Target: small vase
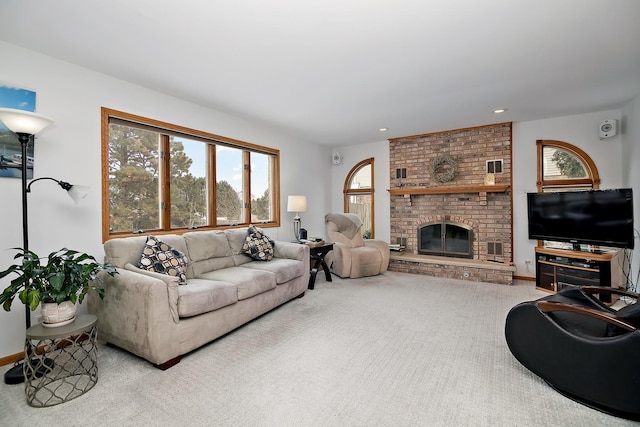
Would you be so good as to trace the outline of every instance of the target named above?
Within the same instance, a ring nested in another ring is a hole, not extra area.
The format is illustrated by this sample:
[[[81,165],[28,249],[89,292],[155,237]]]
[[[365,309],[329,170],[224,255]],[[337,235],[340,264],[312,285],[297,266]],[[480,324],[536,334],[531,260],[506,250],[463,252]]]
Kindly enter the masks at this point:
[[[75,319],[77,304],[75,304],[70,301],[63,301],[61,304],[41,302],[41,316],[40,320],[43,326],[48,327],[53,327],[62,326],[70,323]]]

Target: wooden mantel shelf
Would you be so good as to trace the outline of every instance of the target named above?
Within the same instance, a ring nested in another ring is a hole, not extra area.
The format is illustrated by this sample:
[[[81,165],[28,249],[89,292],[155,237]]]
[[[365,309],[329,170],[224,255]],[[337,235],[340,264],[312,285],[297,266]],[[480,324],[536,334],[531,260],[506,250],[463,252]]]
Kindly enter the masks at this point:
[[[495,193],[500,193],[505,192],[511,187],[508,185],[478,185],[476,186],[453,186],[431,187],[400,187],[389,189],[390,195],[412,195],[445,194],[476,193],[488,192]]]

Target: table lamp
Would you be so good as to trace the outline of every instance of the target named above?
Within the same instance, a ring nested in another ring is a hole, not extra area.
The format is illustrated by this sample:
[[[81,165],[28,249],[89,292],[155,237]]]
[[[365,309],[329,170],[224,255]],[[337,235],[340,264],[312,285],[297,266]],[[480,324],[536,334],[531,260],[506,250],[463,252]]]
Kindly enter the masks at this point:
[[[301,219],[299,215],[300,212],[306,212],[307,208],[307,201],[306,196],[296,195],[289,195],[288,200],[287,211],[296,213],[293,220],[294,232],[295,239],[298,241],[300,240]]]

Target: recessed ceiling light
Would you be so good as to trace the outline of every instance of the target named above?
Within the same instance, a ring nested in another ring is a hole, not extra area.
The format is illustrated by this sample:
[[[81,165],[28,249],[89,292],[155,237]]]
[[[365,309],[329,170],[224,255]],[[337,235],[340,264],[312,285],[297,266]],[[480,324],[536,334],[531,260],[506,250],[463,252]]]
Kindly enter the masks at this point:
[[[506,112],[508,110],[505,108],[499,108],[501,109],[497,109],[493,110],[493,113],[498,114]]]
[[[388,128],[387,127],[383,127],[379,129],[380,132],[384,132],[388,131]]]

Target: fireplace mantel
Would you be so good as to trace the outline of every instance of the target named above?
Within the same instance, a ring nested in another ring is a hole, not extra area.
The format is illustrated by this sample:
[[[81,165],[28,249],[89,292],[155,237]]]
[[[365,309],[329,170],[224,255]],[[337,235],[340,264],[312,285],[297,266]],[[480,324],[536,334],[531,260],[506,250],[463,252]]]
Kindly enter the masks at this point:
[[[495,185],[484,185],[462,186],[421,187],[399,187],[388,190],[391,195],[412,195],[445,194],[476,193],[502,193],[507,191],[511,187],[508,185],[501,185],[497,184]]]

